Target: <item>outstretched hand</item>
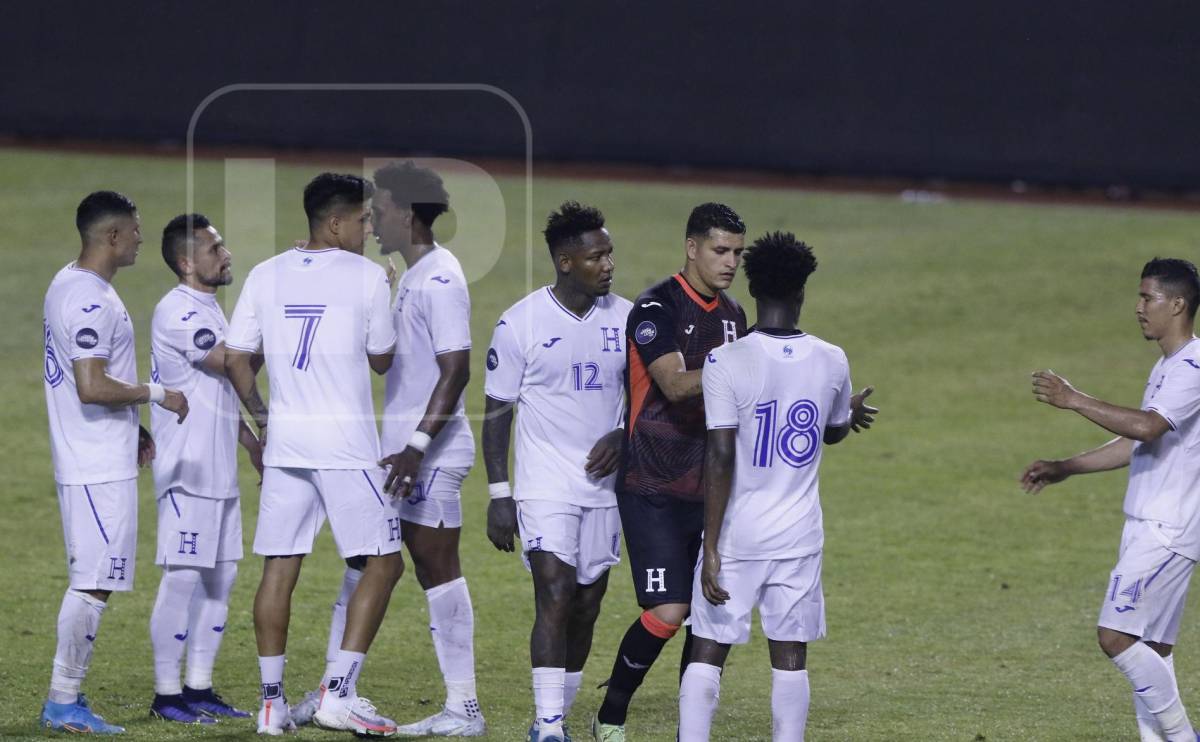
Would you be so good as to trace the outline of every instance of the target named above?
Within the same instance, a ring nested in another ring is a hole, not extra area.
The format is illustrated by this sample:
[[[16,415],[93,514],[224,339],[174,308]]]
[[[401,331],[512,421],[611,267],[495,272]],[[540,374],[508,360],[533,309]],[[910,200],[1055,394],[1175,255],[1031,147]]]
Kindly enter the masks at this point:
[[[1048,404],[1061,409],[1068,409],[1079,392],[1064,378],[1056,374],[1051,370],[1043,370],[1032,373],[1033,385],[1033,393],[1037,401]]]
[[[868,386],[858,393],[851,396],[850,404],[851,410],[851,417],[850,424],[853,431],[857,433],[870,428],[874,420],[874,415],[879,414],[879,409],[865,404],[865,399],[873,393],[874,387]]]
[[[1066,479],[1070,475],[1062,461],[1046,460],[1038,460],[1026,467],[1020,479],[1021,485],[1025,492],[1032,494],[1038,494],[1046,485],[1060,482]]]

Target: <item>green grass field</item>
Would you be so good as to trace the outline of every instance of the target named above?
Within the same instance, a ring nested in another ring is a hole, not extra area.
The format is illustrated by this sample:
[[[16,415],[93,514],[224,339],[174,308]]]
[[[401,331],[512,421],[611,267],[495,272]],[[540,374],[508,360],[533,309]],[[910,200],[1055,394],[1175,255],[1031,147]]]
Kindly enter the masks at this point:
[[[828,451],[822,472],[827,544],[824,564],[829,636],[810,648],[810,740],[1136,740],[1128,686],[1094,645],[1095,614],[1117,549],[1125,477],[1120,471],[1067,482],[1031,499],[1019,491],[1016,477],[1028,461],[1098,445],[1106,436],[1081,418],[1033,403],[1028,373],[1048,365],[1091,394],[1135,405],[1158,348],[1142,341],[1132,313],[1141,265],[1154,254],[1195,258],[1200,215],[1145,210],[960,201],[914,205],[889,196],[538,178],[533,183],[532,285],[552,279],[538,228],[546,213],[567,197],[602,207],[617,247],[617,292],[630,298],[682,265],[682,226],[693,204],[723,200],[743,214],[753,237],[769,229],[792,229],[816,248],[821,266],[810,283],[802,327],[847,349],[856,386],[873,384],[882,415],[876,428]],[[0,209],[5,221],[5,264],[0,289],[9,331],[0,336],[5,517],[1,520],[0,738],[33,738],[50,670],[65,563],[49,455],[41,374],[41,301],[51,276],[78,253],[73,210],[83,194],[101,187],[124,191],[139,203],[146,242],[136,266],[122,270],[115,282],[138,329],[140,375],[147,376],[151,308],[174,281],[158,255],[158,236],[167,219],[186,208],[187,175],[183,158],[62,154],[0,149]],[[485,538],[486,484],[480,463],[465,485],[463,559],[476,611],[477,676],[491,740],[522,740],[531,714],[527,644],[532,612],[530,580],[515,556],[496,552]],[[130,739],[232,739],[253,733],[253,725],[224,722],[212,729],[177,728],[146,717],[153,686],[147,623],[156,588],[153,493],[148,471],[141,476],[141,533],[136,591],[114,597],[105,616],[85,690],[107,720],[128,726]],[[448,183],[459,214],[440,227],[473,276],[475,348],[467,405],[474,416],[482,410],[483,357],[496,316],[528,291],[524,178],[496,178],[506,211],[473,228],[469,216],[495,206],[492,183],[466,174]],[[300,189],[321,166],[236,164],[206,161],[196,167],[195,207],[224,227],[239,279],[257,261],[304,234]],[[401,723],[431,714],[441,700],[441,680],[428,636],[424,595],[406,574],[368,662],[360,690]],[[297,699],[320,678],[328,617],[343,568],[327,532],[308,562],[294,601],[288,672],[288,694]],[[734,649],[726,674],[713,739],[770,740],[769,674],[765,643],[756,626],[752,644]],[[250,606],[261,563],[250,555],[242,564],[216,677],[218,690],[243,707],[256,708],[258,684]],[[581,739],[622,632],[637,614],[626,564],[615,570],[572,723]],[[638,695],[628,723],[632,740],[674,740],[678,642],[672,643]],[[1185,618],[1177,666],[1183,698],[1200,720],[1200,629],[1195,612]],[[248,553],[258,495],[244,458],[242,486]],[[331,733],[308,729],[299,738],[327,738]],[[749,302],[740,279],[732,293]]]

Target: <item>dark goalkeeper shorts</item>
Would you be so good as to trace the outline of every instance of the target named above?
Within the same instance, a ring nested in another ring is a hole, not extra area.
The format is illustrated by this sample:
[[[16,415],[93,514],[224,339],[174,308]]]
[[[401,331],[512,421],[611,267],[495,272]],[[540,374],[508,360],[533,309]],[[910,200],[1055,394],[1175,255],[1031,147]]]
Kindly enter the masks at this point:
[[[687,501],[667,496],[645,496],[618,492],[617,498],[638,604],[644,608],[673,603],[691,604],[693,576],[702,542],[704,503]]]

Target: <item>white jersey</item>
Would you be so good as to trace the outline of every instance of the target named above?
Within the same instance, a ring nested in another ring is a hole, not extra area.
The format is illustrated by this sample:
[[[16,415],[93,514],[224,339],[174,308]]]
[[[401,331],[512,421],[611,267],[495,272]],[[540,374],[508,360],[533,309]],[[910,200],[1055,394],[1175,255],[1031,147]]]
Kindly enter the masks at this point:
[[[181,284],[169,291],[156,306],[151,323],[151,379],[165,387],[180,390],[189,400],[189,414],[181,424],[176,414],[156,405],[151,409],[151,427],[156,450],[153,466],[156,496],[163,497],[172,488],[194,496],[219,499],[237,497],[237,439],[240,405],[232,385],[224,375],[206,370],[201,364],[214,347],[225,340],[228,328],[226,318],[214,295],[195,290]]]
[[[1129,517],[1156,522],[1163,546],[1192,560],[1200,560],[1200,458],[1196,454],[1200,441],[1200,361],[1200,341],[1194,338],[1169,357],[1161,358],[1152,369],[1144,394],[1141,409],[1158,412],[1169,424],[1171,428],[1153,443],[1134,442],[1128,487],[1124,502],[1124,511]]]
[[[49,421],[51,451],[56,481],[63,485],[86,485],[130,479],[137,477],[138,415],[136,406],[113,407],[97,404],[84,404],[79,399],[73,367],[73,361],[89,358],[107,359],[107,375],[130,384],[138,384],[133,327],[123,303],[110,283],[95,273],[71,263],[58,272],[48,288],[44,302],[44,383]]]
[[[485,394],[497,400],[517,402],[514,497],[518,500],[553,500],[590,508],[615,506],[615,474],[598,480],[589,478],[585,471],[586,458],[598,439],[620,426],[624,414],[625,324],[633,303],[613,294],[600,297],[582,319],[561,306],[548,286],[534,292],[504,312],[496,326],[486,362]]]
[[[389,309],[390,291],[384,270],[363,256],[339,249],[303,250],[294,248],[260,263],[248,275],[232,317],[225,347],[250,352],[263,351],[270,385],[269,418],[264,464],[271,467],[313,469],[375,469],[380,456],[379,439],[375,419],[367,355],[391,353],[396,341]]]
[[[381,447],[386,455],[403,450],[425,414],[429,400],[440,376],[437,358],[440,354],[470,349],[470,301],[466,281],[458,261],[450,251],[436,245],[402,275],[398,282],[393,314],[397,337],[394,362],[387,376]],[[464,402],[461,394],[450,418],[425,452],[422,466],[446,468],[470,467],[474,464],[475,444],[466,416]]]
[[[780,337],[759,331],[710,352],[702,376],[707,429],[737,428],[733,488],[724,519],[717,550],[723,556],[747,560],[796,558],[819,552],[823,545],[822,513],[819,501],[818,478],[824,428],[849,423],[851,387],[847,358],[840,348],[802,332]]]

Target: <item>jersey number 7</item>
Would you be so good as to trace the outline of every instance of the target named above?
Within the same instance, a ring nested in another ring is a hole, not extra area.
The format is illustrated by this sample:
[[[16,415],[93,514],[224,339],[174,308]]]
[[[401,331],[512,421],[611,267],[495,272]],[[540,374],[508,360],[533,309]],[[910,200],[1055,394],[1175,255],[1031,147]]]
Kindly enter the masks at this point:
[[[285,319],[297,319],[302,321],[302,327],[296,350],[293,357],[292,366],[302,371],[307,370],[311,359],[311,349],[314,342],[320,321],[326,309],[326,305],[307,305],[292,304],[283,306]]]

